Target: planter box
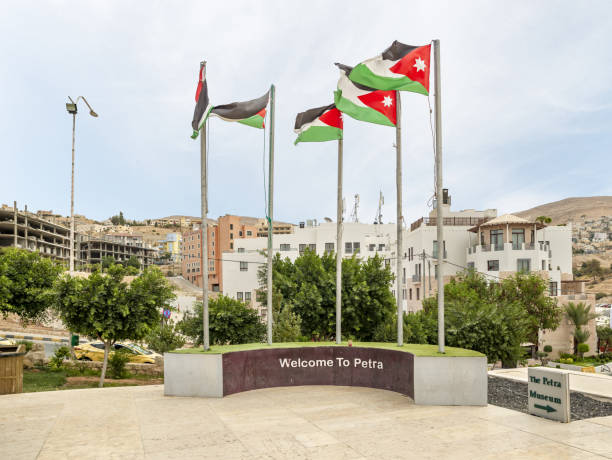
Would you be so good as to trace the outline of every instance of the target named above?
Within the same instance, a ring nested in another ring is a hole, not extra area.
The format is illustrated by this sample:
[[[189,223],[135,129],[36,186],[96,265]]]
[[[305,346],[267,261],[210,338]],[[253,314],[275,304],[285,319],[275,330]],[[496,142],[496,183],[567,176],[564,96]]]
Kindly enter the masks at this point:
[[[487,379],[486,356],[457,357],[417,356],[409,352],[382,348],[331,346],[319,346],[284,348],[268,348],[264,347],[256,349],[221,353],[165,353],[164,358],[164,394],[170,396],[221,397],[244,391],[281,386],[324,385],[359,386],[390,390],[409,396],[416,404],[435,405],[487,405]]]

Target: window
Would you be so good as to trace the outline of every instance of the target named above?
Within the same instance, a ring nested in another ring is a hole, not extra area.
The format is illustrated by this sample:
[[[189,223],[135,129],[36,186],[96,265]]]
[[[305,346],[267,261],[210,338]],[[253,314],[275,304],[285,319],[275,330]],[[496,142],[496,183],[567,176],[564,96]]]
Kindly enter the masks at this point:
[[[241,261],[240,264],[240,271],[248,271],[248,262],[244,261]]]
[[[352,247],[352,243],[350,242],[346,242],[345,245],[345,253],[350,254],[353,252]]]
[[[238,299],[236,300],[242,301],[243,299],[243,292],[237,292],[236,298]]]
[[[375,251],[376,247],[376,245],[374,244],[369,244],[368,247],[369,251]]]
[[[405,283],[406,281],[406,269],[404,266],[403,271],[402,283]]]
[[[233,224],[230,224],[230,230],[233,230]]]
[[[353,242],[353,251],[354,253],[358,253],[360,250],[360,243],[358,242]]]
[[[237,247],[237,252],[239,253],[243,253],[245,252],[245,248],[239,247],[238,249]]]
[[[246,232],[247,237],[248,236],[252,236],[252,231],[248,230]]]
[[[487,263],[487,271],[499,271],[499,260],[488,260]]]
[[[217,284],[213,284],[212,287],[212,291],[215,292],[219,292],[219,285]]]
[[[503,250],[503,230],[499,229],[495,230],[491,230],[490,233],[491,245],[494,250]]]
[[[409,291],[409,300],[412,300],[412,288],[410,288]]]
[[[299,244],[299,253],[301,254],[305,251],[306,247],[306,244]]]
[[[550,296],[557,296],[558,294],[558,283],[556,282],[551,281],[550,283],[549,281],[549,290]]]
[[[406,300],[406,289],[402,289],[402,299],[405,300]]]
[[[244,297],[245,301],[250,301],[251,299],[251,293],[250,291],[248,292],[244,292]]]
[[[234,237],[233,233],[230,233],[230,239],[233,239]]]
[[[233,242],[231,242],[230,245],[230,249],[233,249],[234,247]]]
[[[525,230],[523,229],[512,229],[512,249],[515,250],[521,250],[525,241]]]
[[[379,244],[378,247],[378,251],[384,251],[385,249],[385,245],[383,244]]]
[[[290,244],[284,243],[285,244],[280,244],[280,251],[290,251]]]
[[[215,256],[215,252],[216,251],[212,250],[212,256]]]
[[[212,243],[211,246],[214,247],[215,247],[215,242],[214,241],[210,242]]]
[[[215,267],[215,262],[214,260],[210,260],[209,263],[209,271],[214,271]]]
[[[519,272],[528,273],[530,270],[530,265],[531,259],[517,259],[517,271]]]
[[[433,242],[432,254],[433,258],[438,258],[438,243],[435,239]],[[445,239],[443,242],[443,249],[444,253],[443,254],[443,258],[446,258],[446,254]]]
[[[242,237],[243,236],[243,232],[241,231],[239,231],[239,237]]]
[[[309,248],[311,251],[316,252],[316,244],[309,244]]]
[[[333,252],[334,250],[334,243],[325,243],[325,252]]]
[[[215,235],[214,231],[212,231],[211,234],[212,237],[216,236]]]
[[[475,263],[473,262],[468,262],[467,266],[468,270],[475,270]]]
[[[417,301],[420,300],[420,291],[418,287],[416,289],[416,299]]]
[[[198,243],[198,248],[201,249],[201,245],[199,244]]]

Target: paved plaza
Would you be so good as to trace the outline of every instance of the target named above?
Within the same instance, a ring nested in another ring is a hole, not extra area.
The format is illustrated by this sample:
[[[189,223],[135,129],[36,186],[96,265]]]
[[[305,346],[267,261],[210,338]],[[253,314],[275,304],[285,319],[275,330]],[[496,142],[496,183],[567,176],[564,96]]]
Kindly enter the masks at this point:
[[[242,393],[219,399],[163,397],[163,386],[146,386],[47,392],[0,396],[0,456],[3,460],[22,459],[192,459],[212,458],[217,459],[468,459],[589,459],[612,458],[612,416],[561,424],[494,406],[480,407],[449,407],[415,406],[408,397],[392,392],[365,388],[317,386],[267,389]]]

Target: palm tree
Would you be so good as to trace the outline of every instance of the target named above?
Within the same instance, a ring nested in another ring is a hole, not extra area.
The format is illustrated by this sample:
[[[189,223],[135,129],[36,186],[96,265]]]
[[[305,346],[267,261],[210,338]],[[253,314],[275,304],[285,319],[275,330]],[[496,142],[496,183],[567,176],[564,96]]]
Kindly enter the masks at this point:
[[[577,344],[586,342],[590,336],[590,332],[586,330],[582,330],[582,326],[588,325],[589,321],[597,317],[597,314],[591,312],[591,305],[587,306],[584,302],[575,303],[569,301],[565,306],[565,317],[575,326],[574,337],[574,354],[577,354]]]

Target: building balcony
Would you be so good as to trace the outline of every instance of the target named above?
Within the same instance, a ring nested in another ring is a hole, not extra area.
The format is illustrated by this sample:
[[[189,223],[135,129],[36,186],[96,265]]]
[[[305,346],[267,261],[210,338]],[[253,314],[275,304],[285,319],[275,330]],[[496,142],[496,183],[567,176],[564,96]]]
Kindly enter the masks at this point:
[[[465,217],[443,217],[443,226],[464,226],[473,227],[481,224],[486,222],[489,218]],[[411,224],[410,230],[411,232],[417,229],[422,226],[437,226],[437,219],[435,218],[422,217]]]

